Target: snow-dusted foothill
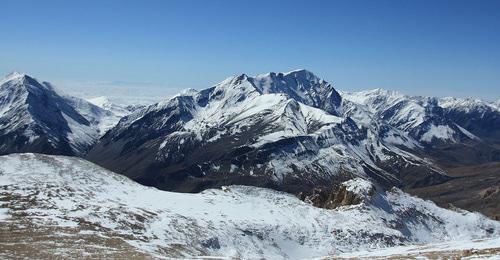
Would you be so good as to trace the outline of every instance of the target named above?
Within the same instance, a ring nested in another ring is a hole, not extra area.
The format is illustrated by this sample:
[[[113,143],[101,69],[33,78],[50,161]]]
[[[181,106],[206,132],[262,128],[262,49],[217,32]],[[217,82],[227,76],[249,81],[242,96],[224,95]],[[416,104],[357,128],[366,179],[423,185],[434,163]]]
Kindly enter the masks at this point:
[[[140,185],[125,177],[78,158],[35,154],[14,154],[0,157],[0,232],[11,240],[0,243],[0,257],[12,257],[12,239],[17,239],[17,246],[29,240],[25,247],[16,248],[16,253],[51,254],[61,257],[77,256],[83,249],[86,257],[115,256],[120,253],[119,247],[143,256],[188,258],[200,256],[231,257],[246,259],[264,258],[271,259],[300,259],[343,255],[356,257],[357,251],[427,243],[462,241],[497,238],[500,234],[500,224],[476,213],[450,211],[438,207],[433,203],[410,196],[397,189],[386,191],[378,189],[368,192],[372,187],[370,182],[362,179],[355,179],[342,183],[351,191],[367,197],[360,204],[339,207],[332,210],[318,208],[304,202],[292,195],[268,189],[246,186],[227,186],[222,189],[209,189],[197,194],[167,192]],[[17,236],[6,236],[13,231]],[[46,229],[52,230],[49,234],[44,233]],[[57,239],[58,243],[46,243]]]

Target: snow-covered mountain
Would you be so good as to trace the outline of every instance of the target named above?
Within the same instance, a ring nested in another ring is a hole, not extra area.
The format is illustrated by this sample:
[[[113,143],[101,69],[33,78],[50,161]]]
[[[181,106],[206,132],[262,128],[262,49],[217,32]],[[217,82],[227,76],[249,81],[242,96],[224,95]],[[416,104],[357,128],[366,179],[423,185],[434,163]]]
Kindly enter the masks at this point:
[[[245,186],[229,186],[222,189],[210,189],[197,194],[173,193],[142,186],[126,178],[78,158],[35,154],[16,154],[0,156],[0,258],[18,257],[39,258],[151,258],[188,258],[204,256],[250,259],[304,259],[341,256],[349,257],[374,256],[366,252],[358,254],[358,250],[372,250],[395,246],[407,245],[403,248],[388,249],[382,252],[416,253],[408,249],[408,245],[437,242],[465,246],[472,238],[495,243],[500,235],[500,224],[479,214],[462,211],[450,211],[438,207],[433,203],[412,197],[397,189],[380,190],[366,180],[357,178],[340,184],[344,192],[331,200],[345,202],[333,209],[317,208],[289,194],[267,189]],[[415,250],[429,250],[429,245],[422,249],[415,245]]]
[[[116,124],[121,117],[112,112],[98,107],[82,99],[59,94],[55,88],[48,82],[41,82],[25,74],[13,72],[0,81],[0,154],[4,154],[16,152],[38,152],[52,154],[77,155],[83,155],[105,131]]]
[[[438,104],[444,109],[444,116],[451,119],[458,125],[466,129],[475,136],[488,142],[500,143],[500,108],[497,100],[496,104],[477,99],[442,98],[438,100]]]
[[[145,107],[141,105],[132,105],[122,106],[122,105],[111,102],[107,97],[103,96],[99,96],[99,97],[88,98],[87,101],[101,108],[111,112],[115,115],[120,118],[130,114],[136,110],[140,109]],[[120,120],[116,120],[116,122],[114,123],[116,123]]]
[[[122,106],[118,104],[113,103],[107,98],[103,96],[99,96],[101,97],[90,98],[85,101],[89,101],[83,103],[87,104],[89,102],[105,111],[105,116],[98,114],[97,118],[99,130],[102,136],[110,129],[116,125],[122,117],[128,115],[137,110],[144,108],[144,106],[140,105],[132,105]],[[84,114],[89,114],[90,117],[95,117],[96,113],[87,113],[84,105],[82,108]]]
[[[476,99],[441,98],[414,96],[407,96],[394,91],[377,89],[373,90],[350,93],[342,93],[344,107],[354,106],[358,109],[346,110],[344,114],[367,124],[381,123],[387,124],[400,130],[407,134],[422,145],[428,153],[440,158],[447,163],[468,161],[472,164],[480,162],[496,161],[500,160],[500,153],[496,147],[500,142],[500,110],[493,103]],[[464,159],[460,154],[470,156]]]
[[[425,158],[411,152],[420,150],[420,143],[399,128],[383,123],[365,125],[354,117],[345,116],[347,110],[359,105],[353,104],[349,107],[344,107],[342,98],[332,85],[304,69],[287,73],[270,73],[253,77],[242,75],[229,78],[214,86],[200,91],[190,90],[125,117],[99,141],[86,158],[107,168],[126,175],[142,183],[168,190],[185,191],[199,191],[209,187],[217,187],[228,183],[270,187],[303,196],[309,196],[319,189],[328,194],[340,181],[360,177],[376,181],[380,185],[389,187],[394,185],[419,186],[442,182],[448,178],[442,171]]]
[[[388,91],[379,89],[364,91],[352,93],[343,93],[342,96],[347,102],[352,102],[363,107],[370,115],[374,120],[387,122],[388,124],[408,133],[414,138],[424,144],[430,144],[437,141],[444,142],[459,142],[464,138],[476,139],[477,137],[444,116],[445,111],[443,106],[439,104],[439,100],[435,98],[417,97],[410,97],[394,91]],[[457,104],[458,109],[464,107],[463,104]],[[356,118],[357,114],[347,114]]]

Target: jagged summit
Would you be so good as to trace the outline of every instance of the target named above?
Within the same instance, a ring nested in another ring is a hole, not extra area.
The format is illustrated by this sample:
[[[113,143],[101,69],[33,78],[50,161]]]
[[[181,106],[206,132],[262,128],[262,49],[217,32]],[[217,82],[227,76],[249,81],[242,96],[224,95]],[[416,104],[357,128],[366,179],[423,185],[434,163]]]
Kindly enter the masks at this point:
[[[84,117],[61,96],[47,83],[42,83],[31,77],[21,73],[11,73],[0,86],[0,109],[1,113],[0,126],[1,138],[6,145],[2,146],[0,153],[31,151],[36,152],[45,152],[55,154],[80,154],[91,145],[97,137],[97,132],[93,131],[90,122]]]
[[[50,91],[54,91],[53,87],[50,83],[46,82],[41,82],[27,74],[18,72],[11,72],[4,77],[0,83],[0,84],[5,92],[7,88],[19,88],[24,89],[29,92],[33,94],[40,94],[40,92]]]
[[[290,71],[286,73],[284,73],[286,78],[286,76],[291,76],[296,78],[299,79],[304,79],[309,81],[313,81],[317,82],[324,81],[324,80],[316,75],[312,72],[306,69],[298,69]]]
[[[341,99],[340,95],[331,84],[319,78],[311,72],[302,69],[284,73],[279,73],[271,72],[251,77],[246,74],[242,74],[230,77],[210,88],[200,91],[193,90],[185,91],[173,97],[174,99],[183,96],[192,96],[198,100],[223,100],[230,103],[240,102],[244,99],[262,95],[272,94],[283,95],[298,102],[317,108],[322,109],[331,114],[336,116],[340,115],[339,107],[341,103]],[[161,102],[163,104],[168,103],[168,100]]]
[[[279,79],[290,78],[294,78],[298,81],[303,81],[301,82],[308,81],[318,82],[323,81],[323,80],[310,71],[305,69],[298,69],[287,72],[269,72],[264,74],[260,74],[254,77],[257,78],[268,78]]]
[[[270,73],[256,76],[256,77],[249,80],[263,93],[282,93],[295,100],[310,106],[322,109],[333,115],[340,115],[339,107],[341,103],[341,99],[340,95],[331,84],[321,79],[312,73],[306,70],[297,70],[286,73]]]
[[[35,78],[25,73],[20,72],[16,71],[14,71],[4,76],[2,80],[0,81],[0,85],[4,84],[8,82],[15,82],[19,83],[28,82],[35,85],[38,83],[38,85],[44,85],[45,82],[41,82],[39,81]]]
[[[26,76],[26,74],[16,71],[13,71],[9,73],[3,78],[8,79],[17,78]]]
[[[26,74],[21,72],[15,71],[13,71],[5,75],[1,81],[3,83],[10,80],[23,78],[29,76]]]
[[[307,70],[297,70],[284,73],[271,72],[254,76],[243,74],[230,77],[211,87],[201,90],[189,90],[123,118],[117,126],[108,132],[90,152],[87,158],[145,184],[168,190],[187,191],[198,191],[208,187],[216,187],[222,183],[247,184],[281,189],[296,194],[310,194],[314,187],[322,187],[327,190],[342,177],[347,179],[358,176],[375,180],[383,185],[419,186],[440,183],[448,179],[442,170],[431,162],[423,150],[438,144],[458,143],[464,140],[476,142],[480,139],[447,117],[436,99],[406,96],[398,92],[379,89],[355,93],[339,93],[332,85]],[[100,154],[107,154],[109,158],[103,158]]]

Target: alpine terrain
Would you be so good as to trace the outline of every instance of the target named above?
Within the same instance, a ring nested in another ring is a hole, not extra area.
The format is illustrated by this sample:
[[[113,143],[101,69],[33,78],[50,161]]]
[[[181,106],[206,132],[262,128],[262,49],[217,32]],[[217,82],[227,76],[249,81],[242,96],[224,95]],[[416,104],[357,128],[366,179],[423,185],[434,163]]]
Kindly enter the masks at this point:
[[[64,94],[51,84],[20,73],[8,74],[0,83],[0,258],[161,258],[298,259],[363,258],[369,259],[402,258],[490,258],[500,255],[500,144],[500,103],[474,99],[408,96],[397,92],[378,89],[358,92],[343,92],[307,70],[296,70],[285,73],[270,73],[254,76],[243,74],[231,77],[211,87],[199,90],[190,89],[150,106],[123,106],[112,102],[106,97],[81,98]]]

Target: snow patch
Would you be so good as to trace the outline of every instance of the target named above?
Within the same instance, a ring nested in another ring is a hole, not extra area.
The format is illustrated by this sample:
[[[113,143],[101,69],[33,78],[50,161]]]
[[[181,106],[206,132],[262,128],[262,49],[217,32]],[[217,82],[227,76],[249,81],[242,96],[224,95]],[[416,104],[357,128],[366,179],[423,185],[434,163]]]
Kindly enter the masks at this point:
[[[358,177],[348,181],[342,183],[346,188],[346,190],[354,193],[358,195],[365,196],[369,195],[369,193],[373,191],[373,184],[369,181]]]
[[[455,132],[455,131],[448,126],[444,125],[440,125],[436,126],[437,125],[431,125],[427,131],[422,135],[420,139],[423,141],[427,142],[431,142],[434,138],[442,140],[454,140],[453,134],[454,136]]]

